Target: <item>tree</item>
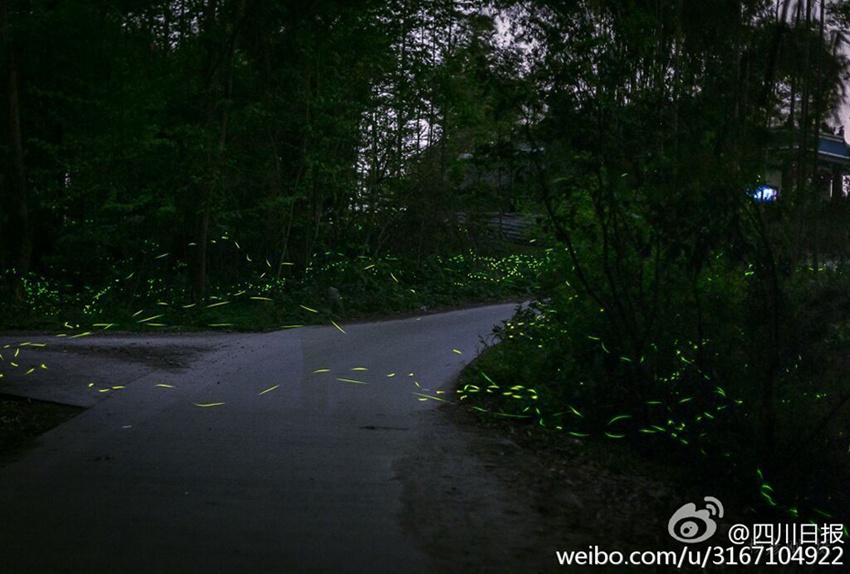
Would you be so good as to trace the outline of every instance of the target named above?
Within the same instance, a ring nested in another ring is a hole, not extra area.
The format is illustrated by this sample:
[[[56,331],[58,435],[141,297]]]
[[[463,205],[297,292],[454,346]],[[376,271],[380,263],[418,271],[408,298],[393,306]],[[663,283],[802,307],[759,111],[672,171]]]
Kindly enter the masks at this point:
[[[2,89],[5,112],[2,145],[5,153],[2,159],[3,171],[8,176],[0,180],[0,185],[3,210],[6,214],[5,232],[0,239],[0,250],[5,256],[0,261],[3,267],[13,267],[17,275],[14,287],[14,294],[16,301],[21,302],[23,298],[23,277],[29,272],[32,241],[29,219],[28,198],[29,193],[25,165],[21,117],[18,58],[16,54],[17,49],[10,24],[10,11],[6,0],[1,0],[0,5],[0,49],[2,49]]]
[[[526,38],[525,77],[540,98],[527,104],[526,134],[534,149],[544,150],[533,163],[538,192],[567,256],[568,295],[556,301],[558,315],[581,325],[581,335],[559,351],[577,359],[569,374],[594,381],[594,403],[621,407],[625,396],[630,404],[647,405],[666,395],[666,405],[693,399],[704,408],[716,402],[716,381],[723,381],[760,408],[753,416],[759,421],[759,457],[768,462],[776,451],[777,402],[795,345],[786,311],[788,277],[782,272],[786,259],[763,212],[747,195],[762,178],[773,126],[781,110],[772,86],[764,92],[764,79],[785,78],[787,51],[778,60],[773,52],[792,45],[788,22],[777,22],[775,6],[762,1],[688,3],[675,0],[635,1],[625,2],[513,2],[517,32]],[[794,33],[805,39],[794,86],[809,86],[802,100],[808,108],[805,123],[811,141],[814,118],[833,104],[843,65],[825,46],[824,37],[809,3],[807,25]],[[636,417],[644,427],[659,423],[654,416],[672,417],[645,407]],[[563,393],[582,393],[567,378]],[[798,147],[808,160],[810,146]],[[744,285],[739,277],[754,277]]]

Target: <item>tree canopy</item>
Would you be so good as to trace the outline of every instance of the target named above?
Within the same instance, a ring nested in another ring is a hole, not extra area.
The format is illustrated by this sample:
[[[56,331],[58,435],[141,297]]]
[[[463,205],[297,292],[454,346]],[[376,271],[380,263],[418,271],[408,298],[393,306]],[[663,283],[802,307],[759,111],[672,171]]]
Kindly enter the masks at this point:
[[[693,186],[738,185],[756,179],[762,169],[767,127],[796,115],[805,134],[834,109],[845,72],[840,47],[845,3],[739,1],[685,2],[672,0],[603,2],[397,0],[393,2],[268,2],[232,0],[53,2],[3,2],[3,181],[2,267],[26,271],[105,274],[112,261],[140,257],[140,243],[182,255],[188,263],[195,297],[203,297],[208,278],[235,272],[208,251],[211,234],[229,231],[256,255],[307,266],[313,254],[329,249],[367,254],[402,248],[423,253],[463,244],[466,235],[453,224],[458,210],[496,211],[556,200],[552,184],[595,171],[628,172],[629,181],[664,184],[656,219],[673,235],[694,234],[682,212],[701,202],[712,216],[704,236],[724,241],[715,226],[728,224],[723,194],[693,194]],[[469,177],[501,170],[512,177],[509,191],[498,177]],[[531,182],[534,169],[545,170],[544,181]]]

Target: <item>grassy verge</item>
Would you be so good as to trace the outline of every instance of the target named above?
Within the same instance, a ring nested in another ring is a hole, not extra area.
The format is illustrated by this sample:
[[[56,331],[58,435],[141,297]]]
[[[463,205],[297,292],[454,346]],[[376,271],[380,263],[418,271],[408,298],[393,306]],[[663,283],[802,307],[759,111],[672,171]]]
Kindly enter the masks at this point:
[[[550,329],[550,318],[530,312],[516,317],[501,330],[499,343],[488,349],[464,371],[458,382],[457,399],[479,424],[509,437],[551,461],[551,466],[579,466],[628,477],[648,479],[646,496],[661,482],[682,503],[709,495],[720,498],[738,521],[751,523],[802,522],[814,521],[819,524],[846,524],[850,506],[846,486],[850,471],[846,452],[821,446],[799,454],[799,467],[789,469],[785,475],[763,476],[755,463],[744,458],[748,450],[738,445],[735,433],[746,421],[722,408],[712,415],[713,435],[701,434],[699,444],[675,425],[650,433],[640,432],[639,408],[627,415],[611,416],[612,407],[628,413],[628,401],[604,402],[586,394],[584,377],[570,385],[564,376],[575,357],[563,353],[563,347],[553,343],[540,332],[561,334],[562,325]],[[840,431],[829,440],[840,441],[845,435]],[[797,474],[809,477],[805,483],[796,479]]]
[[[354,258],[328,253],[297,277],[283,273],[271,274],[264,264],[254,266],[228,284],[212,285],[208,297],[202,302],[192,302],[184,277],[179,273],[169,275],[169,267],[150,269],[142,279],[133,273],[118,276],[102,285],[76,287],[38,277],[30,277],[26,283],[27,299],[22,305],[0,308],[0,330],[49,330],[63,332],[70,336],[110,329],[127,331],[150,332],[178,330],[235,330],[256,331],[431,311],[529,297],[535,293],[543,258],[541,253],[511,254],[489,257],[469,253],[448,257],[435,257],[412,265],[391,257],[376,259]]]
[[[477,358],[464,369],[457,382],[458,403],[481,426],[511,438],[525,447],[555,459],[566,460],[589,467],[641,477],[648,480],[676,484],[687,494],[689,489],[684,483],[693,471],[669,459],[652,459],[641,455],[639,450],[626,443],[587,436],[576,436],[564,430],[560,425],[547,425],[542,415],[549,406],[541,408],[539,413],[532,408],[525,414],[518,414],[515,403],[523,390],[536,391],[513,383],[517,381],[505,367],[504,356],[506,345],[501,344],[486,348]],[[480,388],[483,392],[470,394],[470,388]],[[538,396],[534,401],[546,401]]]

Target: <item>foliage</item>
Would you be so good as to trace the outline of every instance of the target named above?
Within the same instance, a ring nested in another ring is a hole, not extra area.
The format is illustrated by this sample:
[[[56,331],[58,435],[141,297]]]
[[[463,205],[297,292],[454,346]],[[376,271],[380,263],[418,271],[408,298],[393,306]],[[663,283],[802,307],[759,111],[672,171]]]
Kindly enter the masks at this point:
[[[458,392],[460,401],[485,414],[542,426],[578,440],[625,442],[652,459],[680,461],[682,476],[690,485],[702,475],[711,477],[708,485],[744,506],[761,506],[761,512],[781,510],[776,516],[818,518],[825,511],[845,515],[849,504],[844,486],[850,469],[848,462],[846,363],[841,342],[846,335],[846,297],[838,295],[849,287],[846,274],[825,269],[808,271],[790,290],[788,305],[799,313],[789,315],[775,391],[776,443],[772,459],[763,458],[763,402],[757,377],[765,340],[758,314],[759,282],[753,271],[739,265],[717,265],[706,275],[702,345],[695,344],[693,324],[677,313],[664,320],[663,334],[648,345],[647,354],[636,362],[618,352],[608,320],[594,301],[566,283],[561,277],[568,255],[551,253],[547,291],[551,297],[520,312],[496,331],[498,341],[464,378]],[[664,305],[679,312],[692,293],[669,293]],[[646,384],[636,392],[637,376],[643,376]],[[636,375],[635,362],[649,374]]]
[[[676,457],[696,469],[712,469],[711,476],[731,489],[758,494],[765,506],[812,519],[823,506],[850,511],[842,486],[850,470],[844,421],[847,415],[846,368],[833,345],[845,296],[828,297],[842,281],[827,271],[799,271],[800,254],[820,239],[820,253],[843,254],[842,241],[829,242],[826,235],[840,228],[812,216],[821,209],[805,176],[815,163],[802,151],[795,168],[799,183],[780,206],[755,205],[747,192],[763,180],[765,152],[778,122],[792,120],[800,150],[817,137],[819,121],[845,72],[842,57],[830,58],[811,11],[793,27],[763,2],[744,2],[737,13],[723,10],[722,3],[561,3],[515,3],[521,30],[538,48],[527,57],[526,78],[542,96],[528,95],[526,135],[534,150],[532,176],[560,247],[551,252],[545,302],[519,314],[498,332],[501,340],[477,379],[461,387],[461,398],[499,416],[526,419],[577,436],[629,441],[648,454]],[[707,38],[702,24],[713,4],[728,34]],[[782,98],[784,81],[794,83],[790,103]],[[839,221],[844,209],[836,205],[832,216]],[[810,74],[812,61],[819,60],[818,74]],[[811,220],[824,222],[823,229],[808,226]],[[796,57],[806,67],[787,64]]]
[[[363,256],[352,258],[333,252],[318,253],[305,270],[297,273],[287,261],[275,271],[269,261],[255,259],[245,253],[237,242],[226,236],[217,239],[211,252],[222,257],[242,257],[240,281],[212,284],[209,301],[202,306],[192,302],[191,287],[185,273],[186,263],[175,259],[171,254],[152,251],[137,261],[114,268],[109,280],[73,291],[71,287],[33,276],[27,279],[24,305],[6,308],[0,318],[0,329],[58,328],[75,333],[112,329],[153,331],[186,328],[209,328],[259,330],[356,318],[377,314],[421,312],[437,308],[531,296],[538,283],[541,262],[535,253],[484,257],[471,252],[447,257],[436,257],[414,264],[391,256],[373,259]],[[329,294],[332,288],[340,301]]]
[[[129,260],[146,267],[142,253],[156,244],[182,261],[196,304],[203,304],[214,283],[234,283],[243,271],[239,259],[206,252],[223,229],[238,234],[242,246],[269,259],[274,266],[293,261],[304,271],[315,253],[331,251],[373,256],[464,252],[470,244],[462,226],[445,225],[471,204],[448,173],[457,155],[490,138],[494,123],[477,108],[483,97],[491,100],[488,60],[494,49],[492,20],[470,2],[315,2],[308,5],[250,0],[187,0],[142,3],[40,2],[8,7],[7,54],[20,56],[3,68],[21,84],[2,84],[4,96],[21,104],[2,124],[22,128],[20,155],[13,152],[13,134],[4,128],[1,159],[25,174],[24,184],[0,179],[0,199],[5,220],[0,238],[0,268],[35,272],[78,289],[107,279],[114,265]],[[477,193],[476,208],[493,210],[484,194]],[[77,42],[80,33],[97,42]]]
[[[63,322],[71,332],[110,328],[268,328],[534,293],[541,280],[548,297],[504,327],[492,370],[461,394],[508,417],[526,418],[580,436],[603,436],[722,468],[730,477],[754,488],[768,504],[795,509],[836,502],[810,485],[788,457],[807,454],[812,464],[846,472],[846,395],[840,349],[846,338],[846,204],[819,199],[816,142],[841,96],[849,67],[841,49],[849,12],[847,1],[684,0],[413,0],[300,3],[252,0],[193,0],[141,2],[37,1],[0,7],[4,112],[0,120],[0,261],[4,327]],[[546,215],[545,253],[493,256],[486,231],[489,214]],[[747,192],[765,182],[768,169],[783,171],[789,180],[777,206],[756,205]],[[785,489],[768,494],[766,479]]]

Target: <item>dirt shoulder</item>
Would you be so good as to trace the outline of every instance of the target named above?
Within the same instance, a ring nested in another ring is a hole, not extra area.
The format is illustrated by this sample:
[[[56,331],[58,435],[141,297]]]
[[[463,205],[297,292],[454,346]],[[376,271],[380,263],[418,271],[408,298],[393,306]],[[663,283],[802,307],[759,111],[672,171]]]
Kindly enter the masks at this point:
[[[54,403],[0,395],[0,467],[18,459],[36,444],[37,437],[82,412],[82,408]]]
[[[591,462],[580,443],[556,445],[510,425],[489,424],[458,406],[448,406],[436,412],[426,437],[412,454],[397,464],[396,470],[405,487],[404,525],[432,559],[435,572],[548,572],[558,569],[555,551],[585,550],[593,544],[608,550],[662,550],[675,547],[667,533],[667,520],[682,498],[673,485],[626,472],[614,472]]]

